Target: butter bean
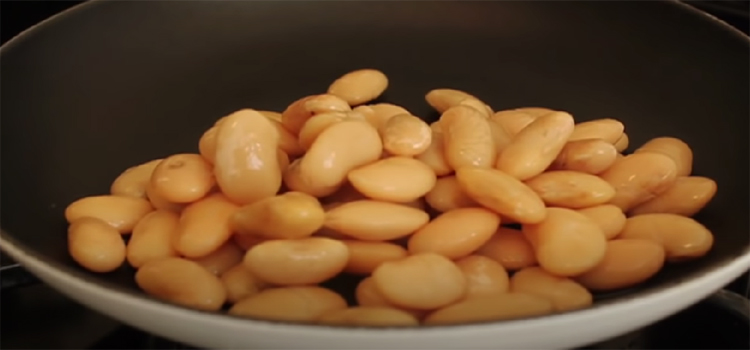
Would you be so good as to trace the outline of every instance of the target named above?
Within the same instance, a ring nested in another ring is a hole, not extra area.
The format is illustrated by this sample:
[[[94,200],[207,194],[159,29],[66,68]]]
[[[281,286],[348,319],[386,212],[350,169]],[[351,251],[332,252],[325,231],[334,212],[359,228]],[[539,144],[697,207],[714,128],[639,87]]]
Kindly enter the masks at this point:
[[[507,110],[499,111],[490,116],[490,119],[502,127],[502,128],[511,138],[518,134],[522,130],[534,121],[538,116],[522,110],[514,109],[516,110]]]
[[[607,241],[602,231],[596,223],[584,215],[570,209],[558,208],[547,208],[546,218],[540,224],[524,225],[522,229],[524,234],[535,249],[537,259],[541,267],[553,274],[560,276],[574,276],[586,272],[601,262],[605,254]]]
[[[404,114],[412,115],[411,113],[403,107],[387,103],[379,103],[377,104],[361,106],[356,107],[353,111],[360,113],[364,116],[365,120],[373,126],[377,131],[391,118],[397,115]]]
[[[244,258],[244,264],[253,274],[263,281],[277,285],[300,285],[321,283],[335,276],[343,271],[349,259],[348,247],[342,242],[327,238],[311,237],[292,240],[269,240],[256,245],[248,250]]]
[[[391,240],[406,236],[414,232],[429,221],[429,215],[421,210],[404,205],[370,200],[361,200],[343,204],[326,212],[325,227],[361,240],[374,241],[380,241]]]
[[[419,319],[423,318],[427,311],[400,307],[388,302],[377,289],[372,277],[366,277],[360,281],[355,290],[355,297],[358,305],[368,307],[384,307],[398,309],[408,313]]]
[[[500,227],[494,235],[481,247],[474,253],[476,254],[490,258],[497,262],[508,270],[518,270],[527,267],[536,265],[537,261],[533,247],[520,230],[510,228]]]
[[[213,173],[213,167],[198,154],[177,154],[168,157],[158,164],[154,170],[150,180],[154,191],[160,198],[173,203],[186,203],[193,202],[205,196],[214,186],[216,182]]]
[[[612,144],[616,143],[622,136],[624,132],[624,126],[620,121],[613,119],[598,119],[576,124],[573,132],[568,140],[569,141],[574,141],[590,139],[600,139]]]
[[[538,267],[529,267],[516,272],[510,280],[510,290],[515,293],[522,293],[537,296],[549,300],[553,305],[554,310],[560,312],[581,309],[590,306],[593,302],[593,298],[590,292],[580,284],[569,278],[556,276],[549,273],[543,269]]]
[[[267,285],[256,277],[245,267],[243,263],[239,263],[222,273],[220,278],[227,293],[227,300],[231,303],[235,303],[241,300],[258,293],[267,287]]]
[[[395,156],[380,160],[353,170],[349,172],[347,177],[351,185],[359,192],[372,199],[402,203],[411,202],[423,196],[433,188],[437,180],[435,173],[427,165],[413,158]]]
[[[450,210],[461,208],[476,207],[480,205],[470,198],[461,188],[455,176],[445,176],[437,180],[431,190],[424,197],[427,203],[431,208],[441,212],[446,212]]]
[[[359,200],[368,199],[367,197],[355,189],[351,184],[352,183],[347,182],[340,187],[337,191],[329,196],[325,197],[321,199],[321,203],[328,204],[340,203],[344,203]]]
[[[506,147],[512,142],[512,136],[498,123],[491,119],[486,119],[490,127],[492,137],[496,152],[498,155],[503,152]]]
[[[432,132],[428,124],[416,117],[408,114],[399,114],[388,119],[379,130],[383,143],[383,147],[390,155],[405,156],[414,156],[425,152],[429,147],[432,141]]]
[[[490,107],[483,102],[475,98],[470,97],[462,100],[457,104],[460,105],[470,107],[476,110],[486,118],[488,118],[495,113]]]
[[[549,314],[553,312],[553,306],[551,302],[546,299],[532,295],[517,293],[504,293],[498,295],[467,299],[435,311],[426,317],[423,324],[432,325],[461,324],[474,322],[508,320]]]
[[[457,301],[465,296],[467,288],[467,282],[461,270],[451,261],[443,256],[432,253],[422,253],[409,256],[400,260],[384,262],[373,272],[372,277],[378,291],[387,301],[401,307],[423,310],[433,309],[445,306]]]
[[[340,97],[351,106],[362,104],[378,98],[388,87],[388,78],[383,72],[373,69],[360,69],[348,73],[335,80],[328,88],[328,94]]]
[[[637,149],[636,149],[634,153],[648,152],[662,154],[670,158],[675,162],[678,176],[688,176],[692,173],[693,159],[693,153],[688,144],[681,140],[673,137],[659,137],[650,140]]]
[[[234,212],[231,218],[233,227],[242,233],[272,239],[291,239],[308,237],[321,228],[325,219],[325,213],[321,205],[315,197],[299,192],[287,192],[283,194],[267,198],[245,206]]]
[[[511,142],[497,158],[496,168],[520,180],[525,180],[540,174],[551,165],[558,156],[565,145],[574,128],[573,116],[564,112],[555,112],[537,118],[530,124],[516,135]]]
[[[148,294],[162,300],[179,305],[201,310],[216,311],[220,309],[226,300],[226,292],[221,281],[214,275],[198,264],[189,260],[173,257],[148,261],[135,273],[135,279],[138,286]]]
[[[232,231],[235,232],[232,236],[231,240],[236,244],[244,251],[246,251],[258,244],[267,240],[267,239],[253,235],[236,232],[237,230],[232,227]]]
[[[444,136],[442,132],[437,132],[432,128],[432,133],[431,142],[427,149],[422,153],[414,157],[423,162],[433,170],[437,176],[442,176],[447,175],[453,172],[453,170],[445,158]]]
[[[665,192],[675,183],[677,176],[676,164],[668,157],[659,153],[643,152],[626,156],[616,162],[607,170],[599,175],[600,177],[614,187],[616,192],[610,203],[616,205],[626,212],[638,205],[646,202]]]
[[[490,168],[495,161],[497,154],[488,120],[473,108],[459,105],[451,108],[444,112],[440,118],[441,127],[444,134],[443,138],[445,159],[452,169],[457,169],[464,167],[475,167]]]
[[[409,326],[418,326],[419,322],[414,316],[406,312],[394,308],[378,307],[364,307],[360,306],[328,312],[318,319],[318,323],[333,325],[346,325],[359,326],[382,327]]]
[[[172,245],[177,236],[177,229],[179,217],[176,213],[164,210],[156,210],[143,217],[134,228],[131,236],[127,244],[127,260],[132,267],[138,268],[147,262],[156,259],[168,257],[173,257],[178,255]]]
[[[214,275],[221,276],[225,271],[242,262],[244,254],[244,252],[240,247],[230,240],[214,251],[202,257],[193,259],[188,259],[194,261],[205,268]]]
[[[439,113],[443,113],[447,110],[460,104],[460,102],[470,98],[478,100],[476,97],[463,91],[452,89],[442,88],[440,89],[434,89],[428,92],[425,97],[426,102]]]
[[[206,161],[211,164],[215,163],[216,149],[216,139],[218,132],[219,127],[216,124],[203,133],[198,143],[199,153],[204,159]]]
[[[232,232],[229,218],[239,208],[223,195],[217,193],[195,202],[184,209],[179,220],[177,238],[175,249],[182,255],[189,258],[198,258],[213,252],[230,239]]]
[[[622,152],[626,150],[629,146],[629,138],[627,134],[623,133],[621,137],[616,141],[614,145],[617,151],[618,152]]]
[[[500,217],[491,211],[483,208],[463,208],[449,211],[440,215],[422,227],[412,235],[408,242],[408,249],[411,254],[428,253],[434,253],[442,255],[450,259],[456,259],[467,256],[487,242],[497,229],[500,223]]]
[[[341,240],[347,246],[349,253],[349,259],[344,271],[351,274],[367,275],[372,273],[376,268],[386,261],[390,261],[402,259],[408,255],[407,251],[402,247],[393,243],[383,242],[372,242],[352,240]]]
[[[260,113],[269,119],[274,121],[281,122],[281,118],[282,114],[278,112],[272,111],[258,110],[259,114]]]
[[[607,291],[631,287],[646,281],[657,273],[662,267],[665,261],[665,251],[658,243],[644,239],[617,239],[608,242],[605,257],[596,267],[575,278],[579,283],[592,290]]]
[[[654,213],[652,214],[644,214],[628,218],[624,228],[618,237],[622,239],[647,239],[662,245],[666,253],[666,260],[671,261],[680,261],[693,259],[703,256],[709,252],[714,242],[714,237],[708,229],[694,219],[674,214],[662,213]]]
[[[456,261],[456,264],[463,273],[467,281],[467,289],[466,298],[471,298],[496,295],[508,292],[509,288],[509,279],[507,271],[497,262],[489,258],[478,255],[471,255]]]
[[[478,203],[502,215],[510,218],[520,223],[537,223],[543,220],[545,216],[544,203],[540,197],[531,189],[519,180],[501,171],[493,169],[471,168],[461,168],[456,171],[456,177],[462,190],[471,198]]]
[[[256,111],[246,109],[230,114],[220,125],[217,135],[215,165],[214,171],[217,182],[221,190],[229,199],[238,204],[248,204],[275,195],[281,186],[281,172],[279,168],[277,155],[278,141],[278,134],[271,121]]]
[[[589,207],[604,204],[611,200],[615,194],[615,190],[609,183],[594,175],[580,172],[560,170],[562,171],[551,171],[543,173],[526,181],[525,184],[537,193],[542,200],[549,206],[571,208],[575,209]]]
[[[149,181],[149,183],[146,188],[146,195],[150,203],[155,209],[160,210],[164,210],[179,214],[184,210],[184,208],[190,203],[173,203],[166,200],[160,196],[154,188]]]
[[[300,155],[304,153],[305,149],[303,149],[298,140],[297,136],[293,134],[289,131],[282,125],[281,121],[269,118],[264,114],[269,120],[276,130],[278,135],[278,146],[280,150],[287,154],[295,157]],[[258,112],[262,114],[264,113]]]
[[[344,112],[351,111],[351,108],[347,102],[339,97],[329,94],[314,95],[308,96],[299,99],[290,104],[282,113],[281,122],[284,127],[294,135],[298,135],[305,122],[313,115],[328,112]]]
[[[626,221],[626,216],[619,207],[611,204],[605,204],[603,205],[594,206],[577,210],[580,213],[586,216],[600,227],[606,239],[610,240],[616,237],[621,232],[625,225]]]
[[[298,287],[272,288],[250,296],[238,302],[227,312],[232,315],[261,319],[283,321],[313,322],[328,312],[347,308],[346,301],[338,294],[328,289],[310,286],[300,286]]]
[[[696,214],[708,204],[713,198],[717,191],[717,185],[715,181],[709,178],[696,176],[683,176],[677,178],[676,182],[666,191],[649,201],[639,205],[630,211],[630,215],[637,215],[651,213],[669,213],[687,216],[692,216]]]
[[[617,158],[618,152],[615,146],[601,139],[587,139],[567,142],[551,165],[551,170],[566,170],[582,172],[592,174],[598,174],[606,170],[612,166]]]
[[[301,163],[304,157],[304,156],[291,162],[283,174],[283,183],[289,190],[304,193],[319,198],[331,195],[339,190],[345,183],[343,182],[325,186],[313,183],[307,180],[301,170]]]
[[[93,272],[104,273],[114,271],[122,265],[126,258],[126,246],[119,232],[106,222],[100,219],[91,217],[84,217],[73,220],[68,229],[67,241],[69,254],[80,265],[88,270]]]
[[[84,197],[74,201],[66,207],[64,215],[68,223],[84,217],[91,217],[99,219],[105,222],[123,234],[130,233],[141,218],[154,210],[150,203],[146,199],[124,196],[104,195]]]
[[[163,159],[156,159],[151,161],[129,168],[122,172],[113,182],[110,188],[110,192],[112,195],[133,197],[140,198],[146,198],[146,191],[151,175],[156,167]]]
[[[308,119],[303,125],[299,132],[299,145],[305,150],[309,150],[313,143],[322,132],[330,126],[336,123],[349,119],[349,116],[344,112],[328,112],[326,113],[316,114]]]

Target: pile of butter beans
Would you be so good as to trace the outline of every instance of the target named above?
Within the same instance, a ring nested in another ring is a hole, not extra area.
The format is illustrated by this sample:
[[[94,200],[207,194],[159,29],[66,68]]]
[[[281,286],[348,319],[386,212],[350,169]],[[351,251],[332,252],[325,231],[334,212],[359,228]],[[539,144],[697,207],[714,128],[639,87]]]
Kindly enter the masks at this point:
[[[593,304],[592,294],[632,287],[650,279],[667,264],[699,258],[712,249],[713,235],[692,217],[714,197],[718,186],[712,179],[692,175],[692,151],[686,143],[674,137],[656,137],[625,156],[629,141],[622,122],[610,118],[577,122],[568,112],[534,107],[497,111],[467,92],[438,88],[427,93],[424,100],[441,115],[431,125],[397,104],[371,103],[389,87],[386,75],[372,68],[349,72],[332,82],[326,93],[303,97],[291,103],[282,113],[244,108],[221,118],[199,138],[197,153],[175,154],[126,169],[112,182],[110,194],[79,198],[66,208],[69,254],[84,268],[97,273],[111,272],[126,263],[136,269],[136,284],[150,296],[189,308],[219,311],[250,318],[354,326],[407,326],[462,323],[521,318],[584,308]],[[342,274],[362,276],[355,292],[357,305],[348,305],[340,292],[320,285]]]

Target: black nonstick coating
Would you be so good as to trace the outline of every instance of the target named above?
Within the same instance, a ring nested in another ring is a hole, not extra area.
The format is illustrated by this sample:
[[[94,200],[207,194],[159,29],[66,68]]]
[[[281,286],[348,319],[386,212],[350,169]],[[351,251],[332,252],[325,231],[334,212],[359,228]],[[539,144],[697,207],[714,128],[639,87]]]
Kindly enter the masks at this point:
[[[571,112],[578,121],[612,117],[624,121],[632,148],[656,136],[674,136],[689,142],[695,153],[694,174],[715,178],[720,189],[714,200],[697,218],[715,233],[715,247],[705,258],[669,267],[641,288],[607,297],[613,301],[636,297],[706,273],[749,251],[748,158],[750,42],[745,36],[684,5],[668,1],[585,1],[382,2],[192,1],[116,1],[85,4],[33,29],[3,47],[0,61],[2,190],[1,195],[3,236],[75,275],[142,295],[133,282],[133,270],[127,267],[106,275],[87,273],[68,257],[63,210],[68,203],[83,196],[107,193],[112,180],[125,168],[174,153],[197,152],[198,138],[215,120],[237,109],[250,108],[281,111],[296,98],[324,91],[333,79],[352,69],[371,67],[385,71],[391,84],[382,100],[401,105],[425,119],[437,118],[424,101],[424,94],[432,88],[449,87],[471,92],[498,110],[535,105]]]

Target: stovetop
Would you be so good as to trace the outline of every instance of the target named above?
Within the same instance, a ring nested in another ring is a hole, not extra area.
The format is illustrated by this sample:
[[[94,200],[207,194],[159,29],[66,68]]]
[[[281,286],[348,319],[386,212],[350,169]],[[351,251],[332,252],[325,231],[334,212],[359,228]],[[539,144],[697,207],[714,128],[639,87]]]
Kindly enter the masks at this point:
[[[0,266],[0,335],[0,348],[15,349],[196,349],[191,347],[149,334],[128,326],[83,306],[58,293],[23,270],[21,266],[3,256]],[[746,273],[721,291],[701,302],[671,317],[647,327],[582,349],[750,349],[750,278]],[[0,15],[2,44],[29,26],[82,1],[2,1]],[[686,2],[719,18],[750,35],[750,1],[722,0]]]

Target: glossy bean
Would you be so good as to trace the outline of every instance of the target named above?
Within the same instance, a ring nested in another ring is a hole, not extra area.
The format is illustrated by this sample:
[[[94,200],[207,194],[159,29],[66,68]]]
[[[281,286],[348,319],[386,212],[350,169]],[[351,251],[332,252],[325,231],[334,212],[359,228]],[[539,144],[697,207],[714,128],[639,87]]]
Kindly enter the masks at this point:
[[[177,154],[168,157],[158,164],[154,170],[150,179],[152,188],[159,197],[167,201],[174,203],[190,203],[204,197],[214,186],[216,182],[213,173],[213,166],[198,154]]]
[[[549,168],[555,170],[566,170],[582,172],[590,174],[598,174],[606,170],[613,165],[617,158],[618,152],[614,145],[600,139],[587,139],[567,142]]]
[[[318,323],[333,325],[366,326],[375,327],[417,326],[420,322],[412,315],[399,309],[383,307],[367,307],[360,306],[356,307],[351,307],[346,309],[334,310],[325,314],[318,319]]]
[[[127,260],[132,267],[138,268],[147,262],[155,259],[178,256],[178,254],[174,248],[173,243],[176,239],[178,233],[177,228],[180,217],[176,213],[164,210],[156,210],[143,217],[134,228],[131,236],[127,244]]]
[[[509,277],[505,268],[497,262],[487,257],[479,255],[471,255],[456,261],[456,264],[463,273],[467,281],[467,289],[466,298],[471,298],[496,295],[508,292],[509,288]]]
[[[259,114],[260,113],[269,119],[272,120],[276,121],[281,122],[281,118],[282,114],[279,112],[262,110],[258,110]]]
[[[678,176],[688,176],[692,174],[693,160],[693,153],[689,145],[680,139],[672,137],[659,137],[650,140],[637,149],[636,149],[634,153],[648,152],[662,154],[668,157],[674,161],[676,165],[676,171]]]
[[[510,291],[516,293],[522,293],[537,296],[549,300],[553,305],[554,310],[560,312],[581,309],[592,305],[593,301],[593,296],[586,288],[572,279],[553,275],[539,267],[529,267],[516,272],[510,280]]]
[[[387,103],[379,103],[377,104],[361,106],[356,107],[353,111],[360,113],[364,116],[365,120],[373,126],[377,131],[391,118],[397,115],[404,114],[412,115],[411,113],[403,107]]]
[[[514,293],[504,293],[498,295],[467,299],[435,311],[425,318],[424,324],[431,325],[461,324],[475,322],[508,320],[548,314],[553,313],[553,306],[551,302],[546,299],[528,294]]]
[[[314,95],[308,96],[299,99],[290,104],[282,113],[281,122],[284,127],[294,135],[298,135],[305,122],[311,117],[316,114],[331,112],[344,112],[351,111],[351,108],[347,102],[339,97],[329,94]]]
[[[481,101],[475,98],[469,97],[470,98],[465,98],[458,103],[458,105],[470,107],[476,110],[486,118],[489,118],[494,112],[488,105]]]
[[[337,96],[344,100],[351,106],[362,104],[375,99],[383,93],[388,86],[388,77],[382,72],[375,69],[360,69],[345,74],[334,81],[329,87],[327,92],[332,95]]]
[[[328,112],[315,115],[309,118],[303,125],[299,132],[298,141],[301,147],[305,150],[309,150],[312,145],[319,135],[330,126],[336,123],[349,119],[349,116],[344,112]]]
[[[594,268],[574,278],[589,290],[607,291],[631,287],[644,282],[659,272],[665,261],[665,252],[661,245],[650,240],[642,239],[617,239],[608,242],[607,249],[604,259]]]
[[[374,241],[380,241],[391,240],[406,236],[414,232],[429,221],[429,215],[421,210],[404,205],[370,200],[361,200],[343,204],[330,210],[326,214],[325,227],[361,240]]]
[[[474,254],[488,257],[496,261],[507,270],[518,270],[527,267],[537,265],[536,256],[533,248],[531,244],[520,230],[504,227],[500,227],[494,235],[482,246]]]
[[[580,213],[586,216],[600,227],[606,239],[610,240],[616,237],[621,232],[625,225],[627,217],[618,206],[610,204],[600,205],[576,210]]]
[[[64,215],[68,223],[84,217],[91,217],[99,219],[105,222],[123,234],[130,233],[138,222],[147,214],[154,210],[153,206],[147,200],[140,198],[124,196],[104,195],[84,197],[74,201],[66,207]]]
[[[190,203],[173,203],[166,200],[161,197],[153,187],[149,181],[146,190],[146,196],[151,205],[157,210],[164,210],[179,214],[184,210],[184,208]]]
[[[461,188],[455,176],[446,176],[438,179],[437,180],[432,188],[424,197],[428,205],[433,209],[440,212],[446,212],[450,210],[461,208],[476,207],[480,205],[470,198]]]
[[[242,233],[272,239],[291,239],[308,237],[321,228],[325,219],[325,213],[318,199],[307,194],[293,191],[264,199],[242,207],[233,214],[231,218],[233,227]]]
[[[411,158],[394,156],[357,168],[349,172],[347,176],[350,184],[359,192],[372,199],[401,203],[411,202],[423,196],[433,188],[437,180],[435,173],[426,165],[418,160]]]
[[[243,299],[233,305],[228,312],[231,315],[241,316],[267,320],[286,321],[311,322],[316,320],[326,313],[336,310],[347,308],[346,301],[338,294],[325,288],[310,286],[300,286],[298,287],[291,287],[267,289]]]
[[[426,94],[425,99],[428,104],[439,113],[443,113],[449,109],[460,104],[460,102],[468,98],[472,98],[478,100],[475,96],[460,90],[444,88],[439,89],[433,89]]]
[[[209,196],[190,205],[183,210],[179,221],[177,239],[174,248],[182,255],[189,258],[198,258],[213,252],[230,239],[232,232],[229,218],[239,207],[231,202],[223,195],[218,193]]]
[[[470,254],[487,242],[497,229],[500,223],[500,217],[495,213],[485,208],[463,208],[449,211],[440,215],[422,227],[411,236],[408,242],[408,249],[410,254],[429,253],[434,253],[442,255],[450,259],[456,259],[464,257]]]
[[[666,253],[666,260],[671,261],[677,261],[690,260],[703,256],[709,252],[714,242],[713,234],[703,225],[694,219],[674,214],[662,213],[640,215],[628,218],[624,227],[618,238],[623,239],[648,239],[662,245]]]
[[[436,132],[433,127],[432,133],[431,142],[428,148],[422,153],[414,157],[423,162],[433,170],[437,176],[442,176],[447,175],[453,172],[453,170],[446,160],[445,153],[444,136],[442,132]]]
[[[491,168],[495,161],[497,156],[489,121],[473,108],[458,105],[447,110],[440,116],[440,122],[443,133],[444,154],[447,162],[451,168],[456,169],[463,167],[472,167]]]
[[[629,138],[627,134],[628,133],[623,133],[621,137],[614,143],[614,147],[616,148],[617,152],[624,152],[629,146]]]
[[[571,134],[568,141],[575,141],[591,139],[600,139],[614,145],[622,136],[624,131],[624,125],[620,121],[613,119],[598,119],[576,124],[572,134]]]
[[[243,263],[239,263],[222,273],[220,278],[227,293],[227,300],[231,303],[235,303],[241,300],[258,293],[267,287],[267,284],[263,282],[256,277],[245,267]]]
[[[128,196],[138,198],[146,198],[146,190],[152,174],[157,165],[163,160],[161,159],[156,159],[151,161],[135,166],[129,168],[122,172],[112,183],[110,187],[110,192],[112,195],[123,196]]]
[[[217,277],[195,262],[180,258],[170,257],[150,261],[143,265],[135,274],[135,279],[138,286],[148,294],[162,300],[179,305],[201,310],[216,311],[220,309],[226,300],[226,292],[222,283]]]
[[[346,266],[349,259],[348,247],[342,242],[332,239],[317,237],[289,240],[270,240],[258,244],[248,250],[243,260],[246,267],[256,276],[263,281],[277,285],[300,285],[321,283],[339,274]]]
[[[494,113],[490,118],[493,121],[502,127],[502,128],[511,138],[518,134],[522,130],[534,121],[539,116],[520,110],[502,110]]]
[[[126,246],[119,232],[106,222],[100,219],[91,217],[82,217],[73,221],[68,228],[67,241],[69,254],[79,265],[90,271],[100,273],[104,273],[113,271],[120,267],[126,259]]]
[[[677,180],[677,169],[675,163],[668,157],[659,153],[643,152],[626,156],[617,161],[607,170],[599,175],[600,177],[614,187],[616,192],[610,203],[616,205],[626,212],[638,205],[649,201],[668,190]]]
[[[305,149],[301,146],[296,135],[293,134],[285,128],[279,120],[271,119],[266,116],[269,120],[276,130],[278,135],[278,146],[280,150],[287,154],[291,156],[298,156],[304,153]],[[264,113],[258,112],[262,114]]]
[[[402,247],[396,244],[385,242],[372,242],[352,240],[341,240],[347,246],[349,253],[349,259],[344,271],[351,274],[367,275],[372,273],[378,266],[387,261],[399,260],[407,256],[408,252]]]
[[[390,118],[379,130],[383,143],[383,147],[389,154],[399,156],[414,156],[425,152],[429,147],[432,141],[432,132],[428,124],[413,115],[405,114],[400,114]]]
[[[615,190],[609,183],[594,175],[580,172],[560,170],[561,171],[551,171],[543,173],[535,177],[525,181],[525,184],[538,194],[541,199],[549,206],[571,208],[575,209],[589,207],[604,204],[611,200],[615,194]]]
[[[630,215],[636,215],[652,213],[669,213],[687,216],[692,216],[696,214],[708,204],[713,198],[717,191],[717,185],[714,180],[706,177],[694,176],[683,176],[677,178],[674,184],[664,192],[652,199],[635,207],[630,211]]]
[[[236,244],[230,240],[214,251],[200,258],[190,259],[207,269],[210,272],[215,275],[220,276],[226,271],[236,265],[242,262],[244,254],[244,251]]]
[[[414,316],[418,319],[421,319],[428,311],[400,307],[386,300],[378,290],[372,277],[367,277],[362,279],[355,289],[355,297],[357,305],[369,307],[385,307],[398,309],[406,312]]]

